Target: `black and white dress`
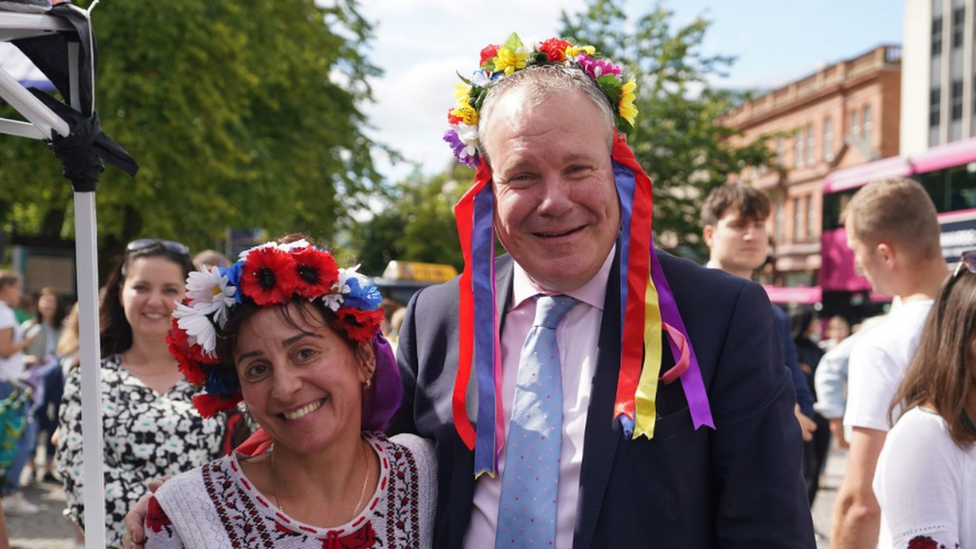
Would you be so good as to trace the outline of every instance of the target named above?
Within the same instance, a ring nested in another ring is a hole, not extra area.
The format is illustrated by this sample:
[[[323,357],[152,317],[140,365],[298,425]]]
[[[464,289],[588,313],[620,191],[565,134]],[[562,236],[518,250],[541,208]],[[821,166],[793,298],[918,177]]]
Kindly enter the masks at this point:
[[[102,360],[101,401],[103,420],[104,481],[106,507],[106,543],[108,547],[122,547],[123,518],[136,501],[147,492],[145,481],[190,470],[223,455],[224,421],[222,417],[203,419],[192,406],[192,396],[199,392],[182,377],[171,390],[161,394],[151,389],[121,367],[121,357],[117,355]],[[84,527],[82,436],[81,432],[82,414],[80,368],[75,368],[67,375],[60,415],[60,429],[57,453],[57,466],[64,483],[68,508],[66,512],[79,526]]]

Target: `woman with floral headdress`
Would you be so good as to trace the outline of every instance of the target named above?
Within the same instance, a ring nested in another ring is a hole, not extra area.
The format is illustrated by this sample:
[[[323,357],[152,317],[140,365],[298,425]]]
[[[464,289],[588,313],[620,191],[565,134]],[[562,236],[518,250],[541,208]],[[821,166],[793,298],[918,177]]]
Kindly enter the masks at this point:
[[[249,455],[235,453],[167,481],[149,502],[145,524],[146,548],[313,547],[429,547],[436,493],[432,447],[412,434],[388,439],[380,433],[401,401],[402,387],[394,358],[379,328],[384,313],[379,307],[381,296],[355,269],[339,269],[332,255],[302,240],[282,244],[273,242],[244,252],[236,264],[189,275],[187,298],[176,313],[169,345],[188,381],[206,387],[207,394],[196,397],[193,403],[204,417],[242,402],[272,443],[266,452]]]

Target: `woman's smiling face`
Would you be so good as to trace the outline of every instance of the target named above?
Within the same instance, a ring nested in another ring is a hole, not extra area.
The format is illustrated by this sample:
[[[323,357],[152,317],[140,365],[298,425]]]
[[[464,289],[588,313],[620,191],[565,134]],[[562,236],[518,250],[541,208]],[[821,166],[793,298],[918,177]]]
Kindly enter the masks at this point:
[[[264,307],[242,324],[234,354],[234,361],[244,400],[253,417],[278,444],[300,453],[319,452],[335,443],[348,443],[360,437],[362,386],[372,368],[370,357],[363,357],[350,342],[329,326],[315,306],[291,303],[283,307]]]

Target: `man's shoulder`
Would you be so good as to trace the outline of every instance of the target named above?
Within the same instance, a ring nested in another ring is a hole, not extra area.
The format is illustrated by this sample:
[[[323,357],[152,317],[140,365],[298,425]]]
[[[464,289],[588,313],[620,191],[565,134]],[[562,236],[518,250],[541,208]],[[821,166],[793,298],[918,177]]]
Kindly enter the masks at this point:
[[[889,314],[882,323],[874,327],[861,338],[854,343],[852,354],[875,350],[886,352],[906,346],[911,346],[920,334],[926,318],[931,307],[931,302],[919,302],[905,305]]]
[[[696,294],[707,295],[727,295],[731,292],[738,292],[750,284],[759,287],[756,283],[746,279],[732,275],[720,269],[708,268],[689,260],[677,257],[665,251],[657,249],[656,254],[666,278],[672,289],[676,291],[680,288],[693,288]]]

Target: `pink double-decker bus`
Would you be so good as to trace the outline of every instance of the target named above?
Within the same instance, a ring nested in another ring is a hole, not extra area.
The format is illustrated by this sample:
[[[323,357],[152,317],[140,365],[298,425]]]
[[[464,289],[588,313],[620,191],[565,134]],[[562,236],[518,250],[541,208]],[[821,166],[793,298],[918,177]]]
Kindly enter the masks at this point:
[[[922,184],[935,204],[942,229],[941,242],[943,255],[950,264],[958,262],[960,252],[976,247],[976,137],[930,149],[922,154],[909,157],[896,156],[833,172],[826,177],[823,184],[823,217],[820,279],[822,316],[841,314],[855,321],[882,312],[890,297],[874,293],[866,279],[855,270],[853,254],[846,245],[846,232],[840,221],[841,214],[849,200],[859,188],[872,181],[892,177],[909,177]]]

